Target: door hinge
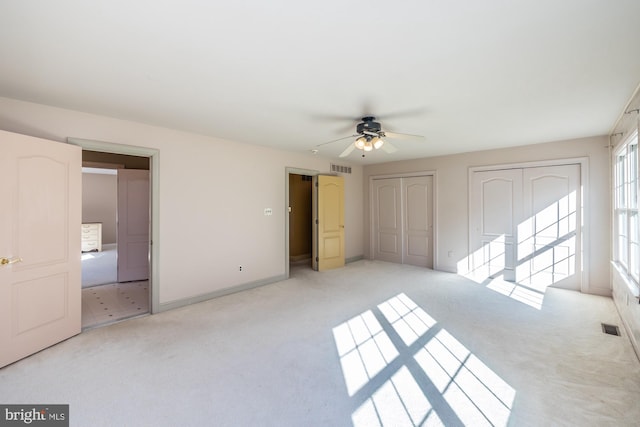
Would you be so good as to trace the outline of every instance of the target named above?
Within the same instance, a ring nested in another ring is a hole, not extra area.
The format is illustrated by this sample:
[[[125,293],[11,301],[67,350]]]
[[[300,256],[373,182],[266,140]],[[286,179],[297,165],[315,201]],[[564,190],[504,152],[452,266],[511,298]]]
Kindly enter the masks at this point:
[[[318,187],[318,183],[317,180],[315,183],[315,187]]]
[[[319,223],[318,219],[316,219],[315,222],[316,225],[320,224]]]
[[[319,258],[317,256],[315,259],[316,262],[319,262]]]

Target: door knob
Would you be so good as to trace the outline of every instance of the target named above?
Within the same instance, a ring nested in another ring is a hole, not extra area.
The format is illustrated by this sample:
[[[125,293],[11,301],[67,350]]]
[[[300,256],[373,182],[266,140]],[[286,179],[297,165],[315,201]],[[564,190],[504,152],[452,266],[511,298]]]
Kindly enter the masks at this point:
[[[0,265],[7,265],[17,263],[22,261],[22,259],[20,258],[16,258],[8,259],[10,258],[1,257],[0,260]]]

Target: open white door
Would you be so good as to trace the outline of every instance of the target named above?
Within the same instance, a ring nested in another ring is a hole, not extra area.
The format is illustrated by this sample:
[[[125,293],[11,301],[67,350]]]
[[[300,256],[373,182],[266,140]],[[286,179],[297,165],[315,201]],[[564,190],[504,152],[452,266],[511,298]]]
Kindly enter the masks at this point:
[[[581,219],[580,164],[528,168],[524,169],[523,178],[523,201],[524,219],[518,229],[518,259],[517,282],[541,291],[550,286],[580,291],[582,286],[581,263]]]
[[[145,280],[149,279],[149,221],[150,213],[149,206],[150,194],[148,170],[120,169],[118,173],[117,231],[118,273],[117,271],[118,282],[123,282]]]
[[[3,195],[0,207],[0,368],[79,333],[81,329],[81,252],[80,248],[81,212],[81,147],[0,131],[0,181],[3,185]]]
[[[313,188],[314,195],[313,200],[313,211],[316,216],[313,235],[313,269],[320,271],[343,267],[345,263],[344,218],[344,178],[339,176],[318,175],[314,177]]]

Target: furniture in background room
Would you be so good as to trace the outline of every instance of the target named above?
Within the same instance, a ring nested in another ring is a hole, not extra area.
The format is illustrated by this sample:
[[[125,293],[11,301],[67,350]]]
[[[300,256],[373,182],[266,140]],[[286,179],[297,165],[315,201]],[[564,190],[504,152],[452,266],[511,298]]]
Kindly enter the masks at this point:
[[[102,251],[102,223],[83,223],[81,227],[81,248],[82,252],[98,251],[98,252]]]

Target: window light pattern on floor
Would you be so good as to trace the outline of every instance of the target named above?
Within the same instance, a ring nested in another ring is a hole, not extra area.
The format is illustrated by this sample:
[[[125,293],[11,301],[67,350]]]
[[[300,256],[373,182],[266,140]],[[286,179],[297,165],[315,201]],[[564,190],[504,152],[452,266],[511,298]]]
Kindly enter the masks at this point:
[[[483,363],[405,294],[400,294],[334,328],[333,332],[348,393],[354,406],[352,421],[354,426],[409,426],[438,425],[507,426],[516,391]]]
[[[334,337],[340,358],[343,372],[349,372],[345,379],[349,396],[353,396],[360,388],[368,382],[398,356],[398,353],[379,323],[371,311],[367,311],[333,329]]]

